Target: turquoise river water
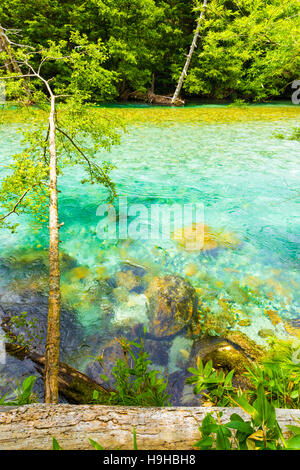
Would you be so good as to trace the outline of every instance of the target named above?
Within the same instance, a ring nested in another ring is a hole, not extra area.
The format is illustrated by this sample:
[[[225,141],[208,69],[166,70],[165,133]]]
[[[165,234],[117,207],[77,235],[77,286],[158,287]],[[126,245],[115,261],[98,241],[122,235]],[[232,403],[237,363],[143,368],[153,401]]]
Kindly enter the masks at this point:
[[[276,129],[288,135],[297,124],[294,116],[268,120],[251,119],[241,122],[216,121],[206,122],[193,121],[193,111],[184,110],[191,113],[191,119],[169,125],[145,120],[140,125],[130,124],[121,141],[105,158],[116,165],[111,177],[116,183],[118,196],[126,197],[128,207],[140,204],[138,236],[120,240],[99,238],[99,223],[102,217],[97,209],[103,203],[106,191],[94,185],[81,185],[82,171],[79,167],[68,169],[60,179],[60,220],[65,223],[61,231],[61,249],[68,257],[62,276],[62,293],[64,309],[76,318],[80,339],[66,354],[69,362],[86,372],[92,354],[97,354],[119,333],[126,335],[136,323],[149,327],[148,306],[146,288],[153,277],[176,274],[190,282],[213,315],[220,315],[227,301],[236,322],[234,328],[241,330],[260,344],[264,344],[266,340],[261,330],[272,330],[277,337],[288,338],[300,322],[300,288],[299,252],[300,232],[299,141],[274,138]],[[24,216],[22,225],[14,235],[5,230],[0,231],[0,305],[14,309],[28,310],[31,298],[36,304],[36,311],[39,315],[39,296],[46,292],[43,283],[45,272],[44,251],[47,247],[47,228],[33,225],[29,216]],[[170,237],[160,235],[149,240],[149,229],[159,223],[155,216],[149,217],[152,204],[163,204],[167,207],[175,205],[194,204],[204,208],[201,216],[212,231],[221,235],[225,233],[229,242],[214,249],[189,251]],[[187,366],[193,340],[183,333],[170,341],[164,366],[170,374]],[[6,124],[0,130],[0,163],[3,176],[9,157],[21,147],[15,124]],[[14,363],[6,376],[16,377],[18,368]],[[118,212],[118,199],[115,203]]]

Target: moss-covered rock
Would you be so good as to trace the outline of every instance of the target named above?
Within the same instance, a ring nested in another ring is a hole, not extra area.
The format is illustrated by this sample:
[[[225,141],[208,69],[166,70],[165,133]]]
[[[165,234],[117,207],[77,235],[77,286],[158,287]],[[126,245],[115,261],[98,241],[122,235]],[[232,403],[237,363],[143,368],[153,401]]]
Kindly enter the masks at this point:
[[[194,316],[197,316],[197,305],[198,301],[195,290],[189,283],[179,276],[170,275],[162,277],[154,277],[145,293],[149,302],[150,333],[158,337],[164,337],[171,336],[179,332],[191,322]]]
[[[234,281],[227,289],[227,292],[236,303],[241,304],[246,304],[250,299],[249,293],[248,293],[247,289],[246,289],[239,285],[238,281]]]
[[[241,243],[237,236],[233,233],[222,231],[215,231],[208,226],[202,223],[195,223],[191,225],[183,228],[176,229],[171,236],[181,247],[188,251],[211,251],[220,248],[237,248]]]
[[[254,361],[260,360],[265,353],[265,349],[254,341],[249,338],[246,334],[238,331],[230,331],[226,336],[226,340],[242,350],[247,357]]]
[[[224,341],[217,345],[215,349],[204,357],[203,361],[207,362],[212,359],[213,367],[217,369],[221,368],[228,372],[234,370],[237,375],[240,375],[246,371],[246,368],[251,366],[251,362],[248,358],[243,352],[238,350],[231,345],[226,341]]]
[[[123,287],[130,291],[134,289],[140,285],[141,281],[139,277],[135,275],[134,274],[131,270],[129,270],[125,272],[118,272],[117,275],[117,283],[118,287]]]
[[[251,325],[251,320],[249,319],[243,319],[239,321],[238,320],[238,325],[243,327],[247,327]]]
[[[44,249],[39,249],[27,248],[15,251],[9,259],[9,267],[15,270],[22,270],[26,269],[31,271],[44,270],[48,270],[49,264],[49,254],[48,250]],[[61,250],[60,253],[60,263],[62,271],[68,270],[74,268],[77,264],[76,260],[69,255],[65,252]]]
[[[193,333],[197,333],[202,336],[217,336],[222,337],[226,335],[230,329],[234,327],[237,320],[230,310],[223,310],[218,313],[211,311],[209,307],[202,307],[199,313],[199,318],[198,329],[194,329]]]
[[[270,337],[275,336],[275,332],[271,329],[262,329],[258,331],[258,335],[263,338],[267,338]]]

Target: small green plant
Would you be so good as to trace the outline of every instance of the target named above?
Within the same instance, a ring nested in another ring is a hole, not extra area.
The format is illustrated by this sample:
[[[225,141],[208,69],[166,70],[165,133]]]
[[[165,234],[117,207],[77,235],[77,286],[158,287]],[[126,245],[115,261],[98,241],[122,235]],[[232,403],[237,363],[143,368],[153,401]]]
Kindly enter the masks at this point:
[[[275,407],[282,408],[300,408],[300,360],[296,357],[299,350],[299,344],[293,344],[292,342],[280,340],[274,338],[269,340],[269,345],[270,349],[262,360],[260,364],[256,364],[249,368],[245,375],[253,385],[253,389],[247,392],[250,400],[255,399],[256,392],[255,391],[260,383],[263,384],[267,398]]]
[[[89,440],[91,444],[95,450],[104,450],[104,449],[100,444],[95,441],[91,439],[89,439]]]
[[[25,405],[37,402],[37,397],[32,391],[36,378],[35,376],[28,376],[23,382],[21,386],[18,382],[17,384],[17,388],[12,390],[14,394],[13,397],[7,397],[8,393],[0,399],[0,405],[13,406],[18,406]]]
[[[247,397],[249,403],[253,403],[257,397],[257,392],[259,385],[263,386],[268,401],[276,407],[281,408],[287,408],[300,409],[300,362],[295,356],[299,348],[290,342],[271,338],[269,342],[270,349],[260,363],[254,364],[246,368],[246,372],[242,375],[248,378],[249,388],[243,392]],[[213,367],[212,361],[208,361],[205,367],[200,358],[197,362],[197,368],[189,368],[188,370],[192,375],[186,379],[186,383],[191,384],[195,384],[194,391],[195,394],[202,394],[213,406],[231,406],[230,397],[236,394],[236,389],[232,384],[232,380],[234,376],[234,369],[227,374],[222,371],[216,371]]]
[[[144,342],[142,337],[140,343],[129,341],[123,337],[118,340],[123,350],[124,358],[117,360],[112,370],[112,374],[115,379],[114,391],[110,392],[110,403],[114,405],[135,406],[169,406],[168,381],[166,377],[159,371],[151,369],[152,363],[149,359],[149,355],[144,349]],[[99,394],[96,390],[93,397],[96,404],[99,398]],[[101,377],[104,381],[109,382],[108,376],[102,373]],[[101,356],[98,360],[105,372]],[[134,354],[133,347],[137,348],[138,352]]]
[[[195,384],[194,391],[195,394],[201,394],[214,406],[229,406],[230,401],[229,394],[235,391],[235,389],[232,384],[232,380],[234,373],[233,369],[227,375],[222,371],[216,371],[213,367],[212,360],[208,361],[205,366],[200,358],[197,360],[197,368],[189,368],[188,371],[193,375],[185,380],[187,384]]]
[[[300,127],[294,127],[293,129],[292,127],[292,132],[290,135],[286,135],[281,133],[275,133],[274,136],[279,139],[283,139],[300,141]]]
[[[63,450],[56,439],[54,438],[52,438],[52,450]]]
[[[193,445],[201,450],[207,450],[211,449],[220,450],[228,450],[232,449],[243,450],[263,450],[300,449],[300,427],[296,426],[289,426],[289,430],[295,435],[287,441],[285,439],[276,418],[276,413],[274,405],[270,404],[265,395],[263,384],[260,384],[257,391],[257,398],[252,406],[248,401],[248,397],[241,393],[231,398],[232,403],[238,406],[250,416],[250,421],[246,421],[239,415],[235,413],[230,416],[230,421],[224,424],[221,421],[222,413],[217,413],[217,420],[209,412],[205,417],[199,429],[201,436],[200,440]]]
[[[32,320],[28,320],[27,316],[27,312],[23,312],[18,315],[10,316],[8,324],[13,329],[5,334],[5,338],[8,342],[12,343],[16,343],[28,349],[33,341],[37,341],[40,345],[42,340],[42,335],[39,334],[37,330],[38,320],[37,318],[33,318]]]

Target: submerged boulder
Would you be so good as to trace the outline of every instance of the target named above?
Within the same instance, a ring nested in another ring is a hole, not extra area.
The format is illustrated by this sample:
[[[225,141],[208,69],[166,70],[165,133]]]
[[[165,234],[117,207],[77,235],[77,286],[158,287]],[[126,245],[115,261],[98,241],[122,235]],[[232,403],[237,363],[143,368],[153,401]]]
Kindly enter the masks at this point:
[[[195,289],[189,283],[179,276],[171,275],[160,277],[154,277],[145,293],[149,302],[149,312],[150,322],[149,333],[159,338],[171,336],[177,334],[186,327],[197,313],[197,305],[198,301]]]
[[[260,360],[265,353],[265,349],[261,346],[257,344],[254,340],[250,339],[246,334],[239,331],[230,331],[226,336],[226,340],[232,344],[237,348],[241,349],[247,357],[254,361]]]
[[[227,231],[215,231],[208,226],[200,222],[201,223],[193,223],[192,225],[182,228],[177,229],[173,232],[172,237],[181,247],[188,251],[211,251],[220,248],[236,248],[242,243],[235,234]]]
[[[251,366],[251,362],[248,358],[242,351],[238,350],[228,343],[228,342],[224,341],[217,345],[215,349],[204,357],[203,360],[205,363],[211,360],[214,368],[218,369],[220,368],[225,370],[228,372],[234,370],[237,375],[241,375],[242,373],[246,372],[247,368]]]

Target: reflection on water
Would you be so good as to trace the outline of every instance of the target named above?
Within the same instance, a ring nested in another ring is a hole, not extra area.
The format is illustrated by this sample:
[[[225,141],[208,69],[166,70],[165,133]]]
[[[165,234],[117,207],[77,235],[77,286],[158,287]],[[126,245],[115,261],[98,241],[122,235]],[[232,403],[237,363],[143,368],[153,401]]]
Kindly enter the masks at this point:
[[[188,251],[176,240],[163,238],[151,240],[100,240],[97,236],[97,208],[106,198],[102,188],[80,184],[82,174],[79,168],[68,169],[60,181],[60,219],[65,225],[61,231],[63,256],[62,293],[64,312],[61,328],[72,332],[63,336],[62,354],[69,363],[87,372],[96,379],[99,372],[91,358],[108,347],[110,359],[114,358],[113,337],[122,334],[133,338],[144,324],[147,328],[149,346],[155,366],[166,368],[173,377],[173,383],[182,382],[196,336],[206,329],[210,335],[222,334],[225,328],[238,329],[262,345],[266,340],[266,331],[282,338],[298,334],[300,285],[299,258],[300,225],[299,208],[299,142],[274,139],[272,135],[276,127],[288,132],[295,121],[289,119],[276,122],[221,123],[180,123],[170,126],[147,124],[132,126],[122,139],[122,144],[114,149],[108,157],[117,167],[112,173],[119,195],[127,198],[128,205],[141,204],[149,210],[139,215],[142,232],[159,222],[148,217],[152,204],[204,204],[204,221],[212,235],[206,242],[205,250]],[[28,216],[27,221],[14,236],[1,230],[1,258],[0,303],[5,310],[27,310],[45,320],[46,305],[42,308],[47,288],[47,230],[32,227]],[[161,314],[155,314],[158,307],[167,312],[168,307],[161,304],[171,289],[175,289],[180,303],[186,294],[184,285],[177,281],[178,276],[192,285],[197,296],[197,312],[206,312],[206,324],[199,323],[198,331],[188,331],[170,315],[166,326]],[[19,145],[12,125],[0,132],[1,161],[5,162],[12,149]],[[15,376],[17,368],[14,363],[8,375]],[[156,297],[158,304],[151,302]]]

